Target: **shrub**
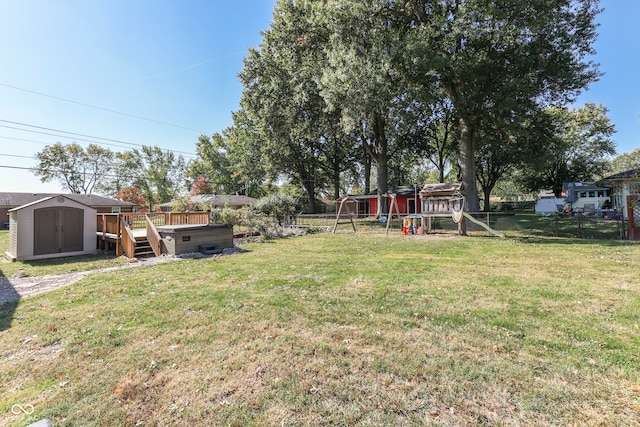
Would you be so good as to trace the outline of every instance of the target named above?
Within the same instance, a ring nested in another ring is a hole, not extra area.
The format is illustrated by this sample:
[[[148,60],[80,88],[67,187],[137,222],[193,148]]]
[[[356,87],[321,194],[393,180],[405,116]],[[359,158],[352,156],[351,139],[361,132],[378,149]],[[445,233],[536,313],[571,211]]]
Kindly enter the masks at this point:
[[[280,226],[287,223],[287,218],[296,214],[296,199],[289,195],[281,193],[274,193],[258,200],[254,208],[263,215],[274,218]]]

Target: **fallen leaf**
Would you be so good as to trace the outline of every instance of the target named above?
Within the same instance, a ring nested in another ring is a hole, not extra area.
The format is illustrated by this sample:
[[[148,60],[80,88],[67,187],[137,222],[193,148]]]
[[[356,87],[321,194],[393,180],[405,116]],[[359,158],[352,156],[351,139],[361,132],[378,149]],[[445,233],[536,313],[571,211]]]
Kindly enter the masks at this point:
[[[119,394],[123,392],[124,391],[124,387],[119,387],[114,390],[114,393]]]

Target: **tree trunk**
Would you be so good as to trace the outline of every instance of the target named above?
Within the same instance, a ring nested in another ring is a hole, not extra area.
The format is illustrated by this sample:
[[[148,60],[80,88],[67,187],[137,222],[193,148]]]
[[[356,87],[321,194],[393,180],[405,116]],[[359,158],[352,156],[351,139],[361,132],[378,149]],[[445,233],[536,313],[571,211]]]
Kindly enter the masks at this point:
[[[306,191],[308,195],[308,209],[310,214],[315,214],[316,212],[315,193],[315,185],[313,180],[305,180],[305,182],[304,186]]]
[[[364,194],[370,193],[371,189],[371,174],[372,158],[367,152],[366,148],[363,148],[363,154],[364,176]],[[365,140],[363,138],[363,144],[366,144]]]
[[[334,200],[337,200],[341,197],[340,192],[340,172],[337,166],[337,164],[333,171],[334,191]]]
[[[376,161],[377,169],[377,188],[380,201],[380,207],[379,212],[383,214],[388,214],[388,206],[387,197],[382,195],[387,194],[388,170],[388,158],[387,149],[388,142],[386,138],[385,127],[385,120],[379,113],[375,113],[375,128],[374,133],[375,143],[377,150],[377,154],[374,160]]]
[[[462,180],[465,186],[466,200],[466,210],[472,212],[479,212],[479,206],[478,192],[476,182],[475,153],[475,126],[467,121],[462,117],[460,120],[461,131],[460,152],[460,158],[462,170]]]
[[[488,186],[483,186],[484,203],[483,210],[483,211],[488,212],[490,211],[490,195],[492,191],[492,187]]]

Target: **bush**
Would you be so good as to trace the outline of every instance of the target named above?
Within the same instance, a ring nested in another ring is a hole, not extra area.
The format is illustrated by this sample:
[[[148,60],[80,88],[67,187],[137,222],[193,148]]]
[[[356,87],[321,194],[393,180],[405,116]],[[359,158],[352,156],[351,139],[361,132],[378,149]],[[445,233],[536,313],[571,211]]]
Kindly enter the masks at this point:
[[[275,193],[259,199],[254,208],[263,215],[274,218],[280,226],[281,226],[287,223],[287,218],[295,215],[297,202],[295,198],[289,195],[281,193]]]

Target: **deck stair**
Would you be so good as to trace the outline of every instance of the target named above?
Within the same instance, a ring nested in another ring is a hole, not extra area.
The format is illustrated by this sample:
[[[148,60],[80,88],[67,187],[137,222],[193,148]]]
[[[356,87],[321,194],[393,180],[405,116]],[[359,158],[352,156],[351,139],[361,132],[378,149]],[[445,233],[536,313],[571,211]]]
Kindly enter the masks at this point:
[[[136,258],[147,257],[151,257],[156,256],[147,238],[136,238],[136,241],[134,255]]]
[[[151,213],[144,213],[98,214],[96,231],[98,235],[99,245],[104,249],[111,245],[115,246],[117,256],[124,255],[130,258],[162,255],[162,239],[156,227],[161,226],[190,224],[195,225],[209,225],[209,212],[170,213],[158,212]]]

